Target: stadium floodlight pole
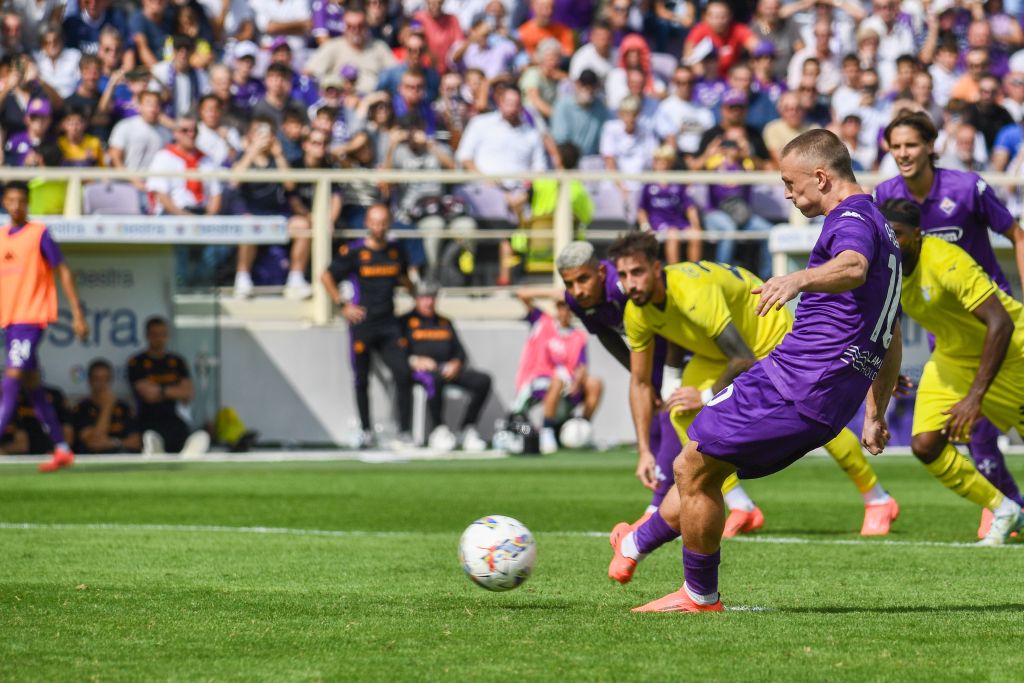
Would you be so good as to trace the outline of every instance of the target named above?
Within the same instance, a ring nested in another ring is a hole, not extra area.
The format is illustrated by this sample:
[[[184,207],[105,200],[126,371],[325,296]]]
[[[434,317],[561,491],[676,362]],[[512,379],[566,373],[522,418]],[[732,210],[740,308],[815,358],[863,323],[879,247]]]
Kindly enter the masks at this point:
[[[329,267],[331,259],[331,245],[333,226],[330,222],[330,180],[326,177],[321,177],[316,180],[311,210],[311,227],[312,231],[311,252],[311,272],[315,274],[323,273]],[[333,305],[324,287],[320,285],[316,274],[313,287],[313,319],[315,325],[324,325],[330,322],[333,310]]]

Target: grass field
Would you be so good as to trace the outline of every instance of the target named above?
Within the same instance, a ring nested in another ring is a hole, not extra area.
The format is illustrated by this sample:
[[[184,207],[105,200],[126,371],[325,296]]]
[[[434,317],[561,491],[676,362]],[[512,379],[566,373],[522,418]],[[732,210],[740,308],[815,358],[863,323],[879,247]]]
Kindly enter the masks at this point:
[[[662,681],[703,677],[741,681],[891,680],[896,681],[988,681],[1020,678],[1023,545],[990,549],[959,545],[975,540],[977,509],[938,486],[910,457],[876,458],[879,475],[904,509],[888,542],[861,541],[856,534],[863,514],[859,496],[828,458],[808,458],[774,478],[749,483],[748,489],[766,512],[766,529],[752,540],[724,543],[721,587],[726,606],[749,608],[720,615],[634,615],[628,609],[678,587],[681,576],[678,542],[647,558],[630,586],[613,585],[604,576],[610,552],[604,533],[618,520],[635,518],[646,502],[626,452],[480,462],[131,465],[87,465],[53,476],[39,476],[29,465],[0,468],[0,680],[515,681],[519,680]],[[522,588],[505,594],[489,594],[467,581],[457,562],[456,544],[463,527],[483,514],[508,514],[523,520],[538,537],[536,574]]]

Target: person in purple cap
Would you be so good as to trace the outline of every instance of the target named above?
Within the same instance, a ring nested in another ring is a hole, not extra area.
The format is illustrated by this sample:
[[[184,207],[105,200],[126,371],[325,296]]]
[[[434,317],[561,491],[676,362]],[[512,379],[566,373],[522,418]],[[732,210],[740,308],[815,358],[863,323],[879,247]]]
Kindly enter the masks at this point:
[[[10,166],[22,166],[29,155],[40,147],[47,138],[52,120],[52,108],[49,100],[42,98],[36,98],[29,101],[25,115],[25,130],[10,136],[6,142],[4,150],[4,164]]]
[[[1013,244],[1018,269],[1024,287],[1024,232],[990,186],[975,173],[935,167],[934,144],[938,131],[926,113],[911,113],[897,118],[884,130],[886,141],[900,172],[899,176],[885,181],[876,188],[875,195],[879,205],[890,199],[908,199],[921,208],[920,226],[924,233],[940,237],[966,250],[1003,292],[1013,295],[1009,281],[997,262],[989,236],[990,229],[1007,237]],[[971,432],[969,448],[978,468],[999,490],[1019,504],[1024,501],[997,445],[999,432],[989,420],[982,418]],[[991,523],[991,513],[985,509],[979,529],[979,538],[984,537]]]
[[[784,469],[810,451],[835,438],[866,400],[862,443],[873,455],[882,452],[889,438],[885,412],[897,380],[902,354],[902,337],[898,314],[902,273],[899,248],[893,231],[857,182],[845,146],[834,133],[822,129],[806,132],[787,144],[781,155],[781,174],[787,196],[805,217],[826,216],[823,227],[805,269],[771,279],[752,291],[761,296],[756,311],[762,317],[800,295],[792,330],[774,350],[710,399],[686,432],[690,440],[673,466],[681,503],[680,518],[685,582],[680,589],[634,610],[641,612],[692,612],[723,611],[718,584],[721,539],[725,520],[721,486],[735,472],[741,479],[762,477]]]

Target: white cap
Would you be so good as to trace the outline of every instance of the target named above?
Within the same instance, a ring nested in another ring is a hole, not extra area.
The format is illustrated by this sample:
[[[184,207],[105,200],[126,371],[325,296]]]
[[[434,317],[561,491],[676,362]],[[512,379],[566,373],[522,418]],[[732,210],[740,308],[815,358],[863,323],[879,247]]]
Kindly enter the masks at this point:
[[[238,60],[247,57],[255,59],[259,53],[259,49],[256,44],[251,41],[245,40],[247,41],[241,41],[235,44],[232,53],[235,60]]]

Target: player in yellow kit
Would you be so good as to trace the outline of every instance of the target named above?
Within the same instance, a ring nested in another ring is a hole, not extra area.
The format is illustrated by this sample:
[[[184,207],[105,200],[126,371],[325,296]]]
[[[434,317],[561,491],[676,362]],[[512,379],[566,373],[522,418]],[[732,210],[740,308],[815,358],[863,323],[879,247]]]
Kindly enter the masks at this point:
[[[918,387],[912,429],[912,449],[915,455],[942,484],[959,495],[993,512],[993,520],[988,533],[979,543],[983,545],[1001,545],[1012,532],[1024,527],[1024,516],[1019,505],[997,489],[977,471],[971,461],[956,450],[951,441],[966,442],[975,423],[984,415],[1004,433],[1011,427],[1024,428],[1024,305],[1004,293],[965,250],[938,237],[921,235],[919,206],[905,199],[891,199],[880,207],[900,242],[903,276],[901,303],[905,312],[935,336],[935,349],[924,367]]]
[[[684,369],[681,386],[665,405],[683,444],[687,442],[686,430],[700,409],[737,377],[778,345],[793,326],[793,315],[785,306],[760,317],[756,313],[759,297],[751,292],[763,284],[759,278],[742,268],[705,261],[663,267],[657,256],[657,240],[647,233],[630,233],[619,239],[609,250],[629,298],[622,320],[631,350],[631,375],[630,400],[641,452],[653,409],[654,393],[650,382],[654,335],[658,335],[694,354]],[[858,438],[846,428],[825,446],[865,497],[865,520],[861,532],[865,535],[885,535],[900,511],[896,502],[878,483],[878,479],[865,458]],[[608,573],[630,577],[638,559],[678,535],[679,501],[677,488],[670,490],[658,511],[634,531],[623,529]],[[733,474],[722,488],[726,494],[736,478]]]

